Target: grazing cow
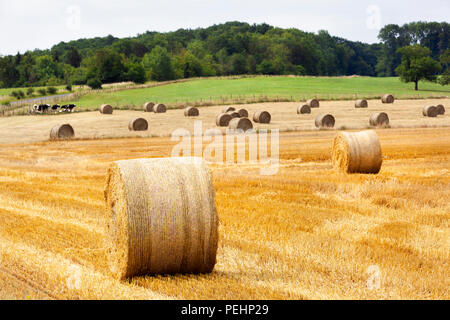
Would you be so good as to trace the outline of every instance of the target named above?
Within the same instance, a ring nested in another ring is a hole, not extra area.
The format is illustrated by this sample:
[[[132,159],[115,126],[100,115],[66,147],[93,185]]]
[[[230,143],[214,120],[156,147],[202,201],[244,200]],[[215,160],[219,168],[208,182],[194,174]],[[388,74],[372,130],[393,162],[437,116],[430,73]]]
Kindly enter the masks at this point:
[[[66,112],[68,108],[68,105],[63,105],[62,107],[61,105],[61,109],[60,112]]]
[[[52,110],[56,112],[60,107],[60,105],[56,104],[52,106]]]
[[[47,112],[50,108],[51,107],[47,104],[41,104],[40,106],[39,104],[37,111],[38,109],[38,112],[42,113]]]
[[[69,112],[73,112],[76,107],[77,106],[73,104],[69,104],[68,106]]]

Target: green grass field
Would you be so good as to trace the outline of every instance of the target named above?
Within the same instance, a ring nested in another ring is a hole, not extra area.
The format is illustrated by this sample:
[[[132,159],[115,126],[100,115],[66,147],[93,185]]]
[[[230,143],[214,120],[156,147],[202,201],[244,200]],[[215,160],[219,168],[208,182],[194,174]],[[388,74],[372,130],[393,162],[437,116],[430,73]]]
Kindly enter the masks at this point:
[[[231,79],[203,79],[142,89],[135,89],[112,92],[96,93],[85,95],[76,102],[80,107],[95,108],[102,104],[107,103],[117,107],[132,106],[139,106],[146,102],[150,101],[169,104],[170,105],[188,103],[205,103],[209,102],[216,103],[224,102],[228,103],[235,101],[241,103],[251,102],[255,100],[259,101],[293,100],[298,101],[313,97],[317,97],[323,100],[348,99],[353,99],[357,96],[363,98],[376,98],[385,93],[392,93],[398,98],[423,98],[449,96],[450,89],[437,84],[422,81],[419,85],[420,91],[414,91],[413,84],[407,84],[400,82],[398,78],[342,77],[319,78],[313,77],[255,77],[253,78]]]

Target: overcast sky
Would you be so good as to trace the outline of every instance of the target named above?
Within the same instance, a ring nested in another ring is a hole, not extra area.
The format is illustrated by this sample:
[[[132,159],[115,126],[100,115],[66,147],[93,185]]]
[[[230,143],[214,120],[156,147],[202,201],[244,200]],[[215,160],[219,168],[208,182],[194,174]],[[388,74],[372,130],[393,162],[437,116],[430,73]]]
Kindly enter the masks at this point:
[[[37,48],[46,49],[60,42],[111,34],[117,37],[127,37],[148,31],[172,31],[182,28],[191,28],[204,27],[229,21],[241,21],[251,23],[266,23],[283,28],[294,27],[305,31],[316,32],[322,29],[328,30],[330,34],[346,38],[370,43],[377,42],[379,28],[389,23],[402,24],[414,21],[448,21],[450,14],[450,0],[405,1],[383,0],[361,0],[357,1],[341,0],[171,0],[146,1],[142,0],[74,0],[70,1],[56,0],[0,0],[0,54],[13,54]]]

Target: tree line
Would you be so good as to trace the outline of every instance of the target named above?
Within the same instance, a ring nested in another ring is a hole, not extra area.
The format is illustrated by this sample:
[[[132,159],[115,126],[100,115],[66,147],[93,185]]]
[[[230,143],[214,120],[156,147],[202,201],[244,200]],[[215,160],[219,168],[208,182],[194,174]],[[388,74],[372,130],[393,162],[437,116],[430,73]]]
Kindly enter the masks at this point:
[[[238,22],[231,22],[223,24],[192,30],[182,29],[169,33],[147,32],[134,37],[121,39],[111,36],[77,40],[66,43],[62,42],[47,50],[37,50],[0,57],[0,87],[9,87],[75,85],[87,84],[94,88],[100,88],[102,84],[124,81],[143,83],[149,80],[159,81],[193,77],[254,74],[275,75],[303,75],[326,76],[352,75],[373,76],[393,76],[399,74],[402,63],[402,48],[415,45],[426,48],[431,59],[439,63],[439,71],[434,64],[433,74],[448,73],[448,62],[445,57],[450,32],[449,23],[413,22],[402,26],[388,25],[381,30],[379,35],[380,43],[372,44],[351,41],[333,36],[323,30],[313,34],[296,29],[285,29],[273,27],[267,24],[250,24]]]

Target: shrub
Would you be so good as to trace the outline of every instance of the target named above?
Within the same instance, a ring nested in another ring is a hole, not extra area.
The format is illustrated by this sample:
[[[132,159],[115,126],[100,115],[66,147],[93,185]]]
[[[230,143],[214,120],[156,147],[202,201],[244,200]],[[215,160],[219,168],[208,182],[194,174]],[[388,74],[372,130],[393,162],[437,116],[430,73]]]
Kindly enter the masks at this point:
[[[30,96],[34,93],[34,89],[32,88],[28,88],[27,91],[27,95]]]
[[[102,82],[98,79],[94,78],[89,80],[88,80],[87,84],[90,88],[95,90],[96,89],[102,89]]]
[[[1,100],[0,103],[0,105],[9,105],[11,101],[9,100]]]
[[[72,85],[73,84],[67,84],[66,86],[66,90],[70,92],[72,92],[72,88],[73,90]]]
[[[47,89],[47,93],[51,95],[53,95],[57,93],[57,88],[53,87],[48,87]]]
[[[44,96],[48,93],[47,92],[45,88],[40,88],[42,89],[38,89],[38,91],[37,91],[39,95]]]

